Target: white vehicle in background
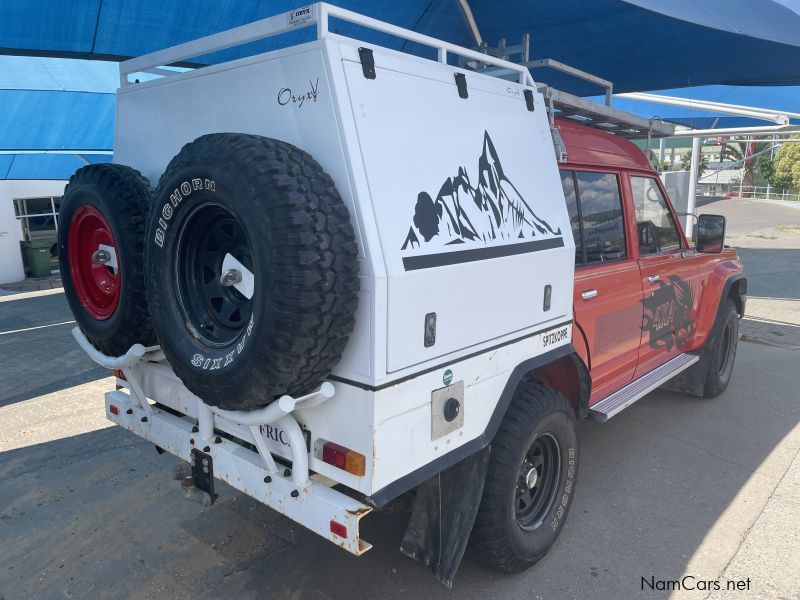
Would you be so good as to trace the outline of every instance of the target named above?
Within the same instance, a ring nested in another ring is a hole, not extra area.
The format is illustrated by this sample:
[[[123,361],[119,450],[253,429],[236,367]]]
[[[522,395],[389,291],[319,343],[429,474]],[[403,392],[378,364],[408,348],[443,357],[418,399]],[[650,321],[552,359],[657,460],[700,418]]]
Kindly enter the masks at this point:
[[[471,533],[477,551],[490,565],[514,572],[536,563],[556,539],[573,499],[579,458],[575,421],[588,413],[588,372],[572,345],[575,246],[553,141],[552,114],[526,66],[466,49],[324,4],[316,4],[122,63],[117,105],[115,164],[86,166],[72,177],[62,203],[60,253],[66,292],[80,327],[73,335],[97,362],[116,370],[118,389],[105,395],[109,419],[191,464],[187,482],[215,499],[214,478],[220,479],[357,555],[371,548],[359,535],[359,521],[374,509],[413,492],[414,504],[402,551],[425,562],[446,585],[451,585]],[[311,25],[317,28],[314,41],[186,72],[163,67]],[[344,20],[429,47],[439,60],[429,60],[329,32],[328,18]]]

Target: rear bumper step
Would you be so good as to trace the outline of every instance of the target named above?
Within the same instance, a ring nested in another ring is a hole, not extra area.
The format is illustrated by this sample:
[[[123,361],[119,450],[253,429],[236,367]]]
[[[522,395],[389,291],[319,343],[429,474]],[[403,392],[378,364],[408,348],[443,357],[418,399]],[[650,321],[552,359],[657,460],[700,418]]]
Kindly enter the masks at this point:
[[[633,381],[624,387],[591,406],[587,418],[599,422],[604,422],[628,407],[647,394],[654,390],[697,362],[700,356],[684,353],[679,355],[645,375]]]

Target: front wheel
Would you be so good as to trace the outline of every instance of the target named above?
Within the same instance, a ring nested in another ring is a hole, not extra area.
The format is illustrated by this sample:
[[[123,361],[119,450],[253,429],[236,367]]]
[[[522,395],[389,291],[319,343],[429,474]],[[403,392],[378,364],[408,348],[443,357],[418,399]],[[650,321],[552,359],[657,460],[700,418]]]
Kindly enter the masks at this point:
[[[709,349],[708,356],[708,369],[703,394],[707,398],[712,398],[721,394],[729,384],[733,370],[737,347],[739,327],[739,319],[735,303],[728,297],[721,308],[719,327]]]
[[[504,420],[493,442],[485,486],[472,537],[473,550],[484,563],[506,572],[519,572],[531,566],[543,557],[559,535],[571,505],[576,484],[579,455],[575,416],[569,403],[561,394],[533,380],[526,379],[520,383]]]

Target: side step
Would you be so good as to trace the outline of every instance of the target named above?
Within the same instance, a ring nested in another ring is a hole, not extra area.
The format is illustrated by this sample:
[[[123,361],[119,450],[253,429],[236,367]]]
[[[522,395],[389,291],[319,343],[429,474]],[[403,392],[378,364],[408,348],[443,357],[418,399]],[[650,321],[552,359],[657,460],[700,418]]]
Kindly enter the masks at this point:
[[[640,378],[633,381],[624,387],[591,406],[587,418],[592,421],[605,422],[641,398],[694,364],[701,358],[696,355],[684,353],[679,355]]]

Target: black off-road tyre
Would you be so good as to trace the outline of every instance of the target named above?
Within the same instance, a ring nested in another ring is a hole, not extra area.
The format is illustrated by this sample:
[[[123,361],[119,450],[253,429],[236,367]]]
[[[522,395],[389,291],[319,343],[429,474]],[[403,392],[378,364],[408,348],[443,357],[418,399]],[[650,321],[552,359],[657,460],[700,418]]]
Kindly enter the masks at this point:
[[[189,389],[208,403],[228,410],[247,410],[265,406],[283,394],[301,395],[317,388],[340,359],[355,323],[359,284],[356,240],[348,211],[332,180],[309,154],[285,142],[253,135],[222,133],[205,135],[184,146],[160,178],[147,232],[148,297],[158,338],[171,367]],[[232,256],[244,267],[238,272],[254,274],[252,293],[220,282],[223,259]]]
[[[146,218],[152,196],[150,184],[139,172],[127,166],[115,164],[93,164],[81,168],[70,178],[60,205],[57,251],[65,295],[76,321],[91,344],[104,354],[114,356],[122,355],[135,343],[152,346],[156,343],[146,301],[144,266],[144,247]],[[92,263],[92,253],[104,242],[116,250],[118,269]]]
[[[721,394],[727,387],[732,376],[737,348],[739,329],[739,318],[735,303],[729,298],[725,298],[720,307],[720,312],[717,319],[714,336],[710,346],[707,350],[707,371],[703,394],[704,398],[713,398]]]
[[[490,460],[482,498],[472,533],[471,548],[476,557],[484,563],[505,572],[519,572],[533,565],[545,555],[561,531],[572,502],[576,486],[579,454],[575,417],[569,401],[559,393],[532,379],[522,379],[495,438],[492,442]],[[531,494],[531,501],[523,506],[520,490],[526,475],[537,463],[535,453],[538,449],[540,457],[549,454],[551,459],[544,459],[535,479],[541,487]]]

